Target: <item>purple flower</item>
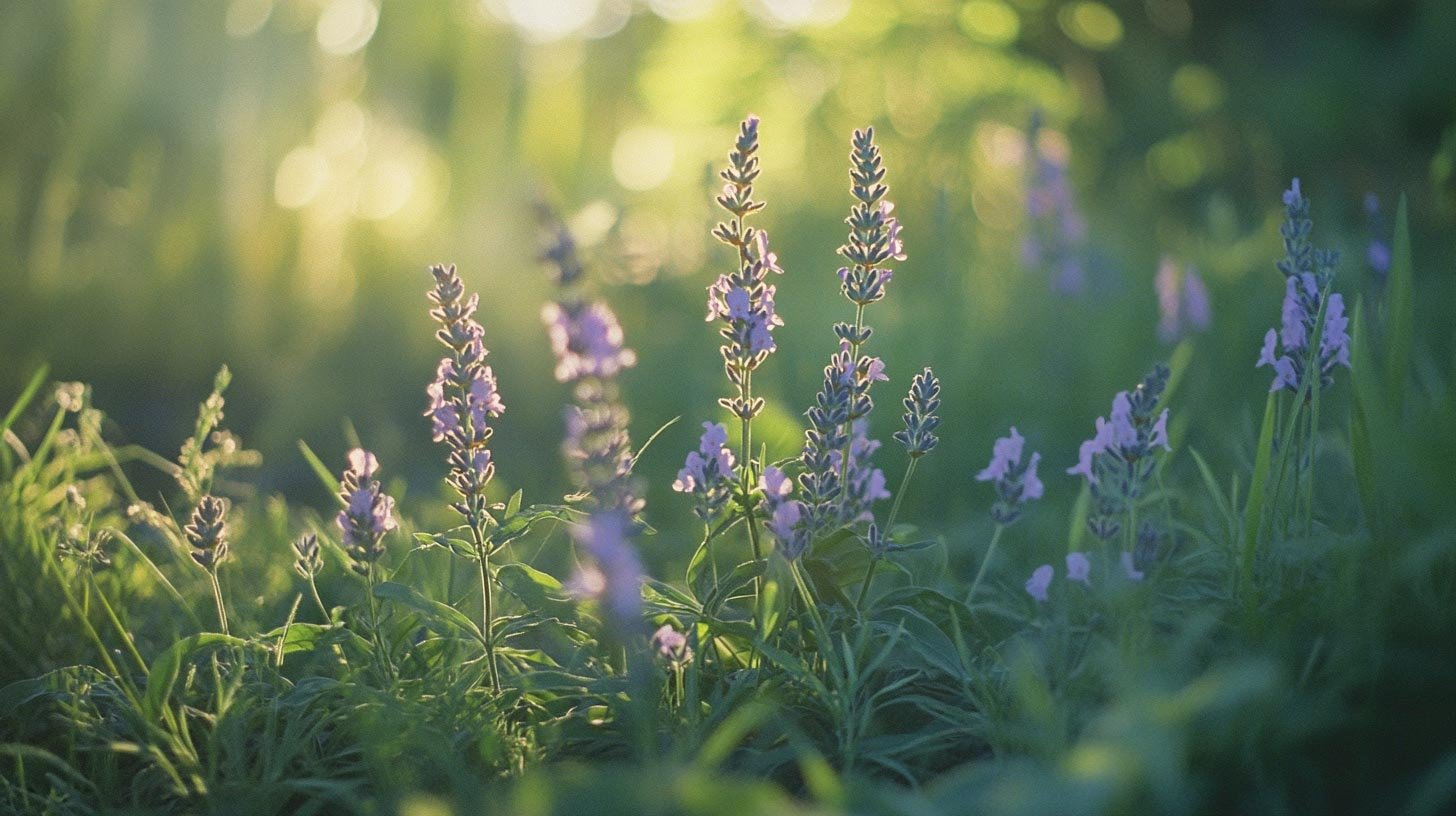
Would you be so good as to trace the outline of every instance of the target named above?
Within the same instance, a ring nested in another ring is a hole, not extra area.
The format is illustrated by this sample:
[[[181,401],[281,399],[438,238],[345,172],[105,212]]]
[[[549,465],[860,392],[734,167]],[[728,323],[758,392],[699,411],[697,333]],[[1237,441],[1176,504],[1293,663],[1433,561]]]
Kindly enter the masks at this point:
[[[1018,432],[1016,428],[1012,426],[1008,437],[997,439],[993,446],[993,457],[989,465],[975,476],[976,481],[988,481],[1002,479],[1015,466],[1019,464],[1022,454],[1024,439]]]
[[[734,459],[732,452],[727,447],[727,430],[722,424],[704,422],[698,450],[689,453],[672,486],[673,491],[692,494],[698,499],[697,513],[705,521],[711,519],[722,509],[731,493]]]
[[[1067,580],[1079,582],[1090,588],[1090,561],[1084,553],[1074,552],[1066,555]]]
[[[1038,602],[1045,603],[1048,599],[1048,591],[1054,576],[1054,567],[1048,563],[1036,568],[1025,584],[1025,591]]]
[[[206,570],[215,571],[218,565],[227,558],[229,547],[225,518],[229,507],[228,501],[206,493],[200,499],[183,531],[190,549],[189,556]]]
[[[1008,437],[997,439],[993,445],[993,455],[989,465],[975,476],[976,481],[994,481],[998,499],[991,509],[992,518],[999,524],[1008,525],[1020,518],[1021,505],[1028,501],[1041,499],[1045,487],[1037,475],[1040,453],[1032,453],[1024,467],[1021,463],[1025,440],[1013,425]]]
[[[1068,474],[1084,476],[1093,503],[1087,517],[1088,528],[1103,541],[1112,538],[1121,528],[1119,520],[1127,508],[1135,505],[1155,471],[1157,450],[1170,450],[1167,429],[1169,410],[1156,411],[1171,375],[1166,365],[1156,365],[1133,391],[1118,392],[1113,401],[1109,420],[1099,417],[1095,420],[1096,434],[1080,446],[1078,462],[1067,470]]]
[[[683,666],[692,661],[692,651],[688,644],[686,635],[675,630],[671,624],[663,624],[653,635],[651,641],[652,648],[664,659],[674,666]]]
[[[1145,576],[1144,572],[1136,568],[1134,561],[1133,553],[1128,551],[1123,551],[1120,556],[1120,563],[1126,577],[1132,581],[1142,581]]]
[[[1168,409],[1164,409],[1154,423],[1149,436],[1148,444],[1152,447],[1162,446],[1166,451],[1171,451],[1167,433],[1167,423],[1169,415]]]
[[[573,382],[584,377],[613,378],[619,371],[636,364],[636,355],[632,350],[624,348],[624,334],[614,314],[605,303],[569,304],[549,303],[543,308],[542,317],[548,328],[553,353],[557,360],[555,376],[559,382]]]
[[[1333,384],[1333,370],[1336,365],[1349,366],[1348,335],[1342,295],[1330,292],[1339,253],[1314,249],[1309,240],[1312,224],[1309,218],[1309,202],[1302,198],[1297,178],[1285,195],[1286,216],[1280,230],[1285,247],[1285,258],[1276,264],[1286,278],[1285,293],[1281,307],[1281,324],[1277,336],[1277,346],[1266,336],[1255,367],[1271,366],[1276,374],[1269,390],[1300,390],[1311,377],[1322,388]],[[1326,316],[1315,359],[1311,359],[1310,346],[1322,309]]]
[[[379,481],[373,480],[378,468],[377,458],[371,452],[356,448],[348,453],[349,467],[343,472],[340,482],[340,496],[346,507],[336,516],[336,522],[341,531],[344,548],[353,562],[352,567],[361,574],[366,574],[371,563],[379,558],[384,552],[381,542],[384,535],[398,528],[398,523],[393,514],[394,499],[383,493]]]
[[[1044,492],[1044,486],[1037,474],[1037,469],[1042,456],[1038,451],[1030,456],[1023,478],[1022,500],[1025,501],[1042,499]]]
[[[429,313],[441,325],[435,336],[449,351],[438,363],[435,380],[425,388],[429,403],[423,415],[430,419],[432,440],[446,443],[450,451],[447,458],[452,470],[446,479],[464,501],[453,506],[473,524],[481,524],[483,495],[494,471],[486,447],[493,433],[489,420],[500,416],[505,410],[493,370],[483,363],[487,353],[482,340],[483,330],[474,317],[478,304],[478,295],[464,296],[463,284],[455,268],[436,265],[430,270],[436,284],[428,294],[433,307]]]

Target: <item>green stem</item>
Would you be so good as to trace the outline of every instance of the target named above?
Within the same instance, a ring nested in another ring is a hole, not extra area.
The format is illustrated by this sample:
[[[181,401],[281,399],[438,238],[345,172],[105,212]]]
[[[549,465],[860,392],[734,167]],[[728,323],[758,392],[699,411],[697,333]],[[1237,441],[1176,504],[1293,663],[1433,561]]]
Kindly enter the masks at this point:
[[[919,460],[919,456],[912,456],[900,484],[883,532],[885,536],[890,536],[904,496]],[[866,571],[855,605],[857,610],[862,610],[864,601],[870,588],[880,555],[876,554],[872,559]]]
[[[493,601],[488,559],[488,541],[482,534],[478,522],[472,518],[470,526],[475,541],[479,570],[479,580],[482,596],[482,632],[487,660],[488,673],[493,691],[500,693],[501,686],[495,657],[493,635]]]
[[[966,602],[968,606],[972,603],[976,592],[981,583],[994,556],[1005,526],[998,523],[995,528],[986,554],[968,593]]]
[[[130,635],[119,619],[99,585],[95,585],[94,575],[88,575],[88,579],[95,587],[95,595],[100,602],[109,621],[125,645],[129,654],[136,663],[141,672],[146,673],[149,668],[137,649]]]
[[[230,635],[228,622],[220,585],[215,568],[207,570],[210,581],[222,634],[226,635]]]

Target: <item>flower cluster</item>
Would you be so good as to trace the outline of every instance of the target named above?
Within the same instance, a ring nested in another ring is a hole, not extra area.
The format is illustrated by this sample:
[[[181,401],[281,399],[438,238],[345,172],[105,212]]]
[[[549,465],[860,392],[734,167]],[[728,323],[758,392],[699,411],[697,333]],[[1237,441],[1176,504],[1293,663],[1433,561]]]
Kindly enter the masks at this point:
[[[424,415],[431,419],[433,441],[446,443],[450,450],[448,461],[451,470],[447,481],[463,499],[452,506],[474,526],[482,523],[485,490],[494,474],[494,466],[488,444],[493,432],[488,421],[504,413],[493,370],[483,362],[488,353],[483,344],[483,330],[474,317],[478,304],[478,295],[464,296],[464,286],[454,267],[435,265],[430,270],[436,284],[428,295],[433,306],[429,314],[441,325],[435,336],[450,352],[438,363],[436,379],[426,388],[430,403]]]
[[[1018,520],[1022,511],[1020,506],[1028,501],[1040,499],[1044,493],[1044,486],[1037,473],[1041,455],[1035,452],[1022,465],[1022,457],[1025,440],[1013,425],[1008,437],[997,439],[993,446],[993,456],[988,466],[975,476],[976,481],[990,481],[994,483],[998,498],[991,511],[992,518],[998,524],[1009,525]]]
[[[227,557],[228,549],[225,518],[228,508],[227,500],[209,494],[202,496],[183,531],[191,550],[190,554],[194,561],[207,570],[212,571]]]
[[[799,478],[804,504],[804,522],[812,533],[833,525],[870,518],[870,505],[876,500],[888,497],[883,473],[871,465],[871,457],[881,444],[867,437],[868,423],[864,418],[873,407],[868,388],[873,382],[886,380],[879,358],[860,356],[857,361],[848,343],[843,343],[824,371],[824,382],[814,404],[806,413],[809,423],[800,459],[804,469]]]
[[[886,174],[872,128],[854,131],[850,159],[851,192],[856,200],[846,221],[850,228],[847,243],[837,251],[851,264],[838,270],[842,291],[846,298],[860,307],[882,300],[893,274],[892,270],[881,266],[888,260],[902,260],[906,257],[901,236],[901,225],[892,215],[894,204],[885,198],[889,188],[881,182]],[[870,336],[867,328],[842,324],[835,327],[841,339],[856,345],[863,343]]]
[[[1040,145],[1041,116],[1038,112],[1033,118],[1027,132],[1026,153],[1027,157],[1026,200],[1029,229],[1022,246],[1022,262],[1029,267],[1046,267],[1053,270],[1053,288],[1063,294],[1075,294],[1085,290],[1087,282],[1083,257],[1088,225],[1078,208],[1072,192],[1065,159],[1049,152]]]
[[[781,553],[790,560],[800,557],[807,549],[809,542],[808,530],[801,524],[804,506],[800,501],[790,498],[794,482],[779,468],[770,466],[763,471],[759,486],[762,493],[766,515],[765,525],[777,541]]]
[[[908,393],[902,402],[906,410],[902,417],[906,428],[893,434],[893,438],[904,446],[909,456],[913,459],[923,456],[935,448],[939,440],[934,431],[939,426],[940,420],[936,413],[940,406],[940,383],[930,368],[926,367],[914,377]]]
[[[399,527],[393,513],[394,499],[383,493],[380,483],[375,478],[378,468],[377,458],[371,452],[356,448],[347,453],[349,465],[341,477],[339,495],[345,506],[336,517],[336,522],[342,533],[343,546],[352,561],[351,568],[361,575],[369,574],[371,566],[384,552],[382,542],[383,536]]]
[[[708,522],[719,514],[727,503],[732,494],[735,457],[727,445],[727,431],[723,424],[704,422],[698,450],[689,453],[672,486],[674,491],[693,495],[696,500],[695,511],[703,521]]]
[[[1048,601],[1050,588],[1055,576],[1055,567],[1050,564],[1043,564],[1035,569],[1024,585],[1025,591],[1040,604]],[[1085,553],[1073,552],[1066,555],[1066,581],[1079,584],[1091,588],[1091,562]],[[1143,580],[1145,574],[1134,566],[1132,552],[1122,552],[1120,558],[1119,564],[1127,580],[1135,582]]]
[[[714,237],[737,250],[736,271],[721,275],[708,288],[706,321],[719,320],[724,324],[720,329],[725,373],[739,394],[718,401],[741,420],[751,420],[763,409],[763,400],[752,397],[748,384],[750,376],[776,347],[772,331],[784,323],[775,310],[776,286],[767,282],[769,273],[783,274],[775,255],[769,248],[767,232],[745,225],[746,217],[764,207],[763,202],[753,200],[753,183],[759,173],[758,150],[758,117],[750,116],[741,125],[734,149],[729,153],[729,165],[719,173],[725,184],[717,203],[732,216],[731,220],[718,223],[713,231]]]
[[[1159,363],[1132,392],[1120,391],[1113,400],[1110,419],[1096,418],[1096,436],[1081,444],[1078,463],[1066,471],[1070,474],[1081,475],[1088,481],[1093,501],[1093,510],[1088,517],[1088,528],[1102,540],[1110,540],[1122,529],[1119,517],[1123,511],[1140,497],[1156,465],[1155,455],[1158,448],[1170,450],[1167,433],[1168,409],[1155,412],[1171,373],[1166,366]]]
[[[1208,292],[1203,280],[1192,266],[1182,268],[1171,258],[1165,256],[1161,261],[1155,279],[1160,319],[1157,333],[1163,342],[1172,342],[1188,332],[1204,332],[1211,326],[1211,310]]]
[[[1323,388],[1333,384],[1333,370],[1336,365],[1350,366],[1348,324],[1342,294],[1330,292],[1338,251],[1314,249],[1309,240],[1312,227],[1309,202],[1302,195],[1297,177],[1283,197],[1286,217],[1280,228],[1287,256],[1277,264],[1286,279],[1280,330],[1268,330],[1255,367],[1271,366],[1276,374],[1269,391],[1284,389],[1299,392],[1306,384],[1306,377],[1319,377],[1314,383]]]
[[[295,540],[291,545],[297,557],[293,565],[295,572],[305,579],[311,579],[321,571],[323,564],[319,541],[316,535],[312,533],[308,533]]]
[[[555,378],[560,382],[573,382],[586,377],[609,378],[636,363],[636,355],[632,350],[623,347],[624,335],[615,315],[605,303],[585,302],[550,302],[543,308],[542,317],[548,328],[552,350],[556,358]]]

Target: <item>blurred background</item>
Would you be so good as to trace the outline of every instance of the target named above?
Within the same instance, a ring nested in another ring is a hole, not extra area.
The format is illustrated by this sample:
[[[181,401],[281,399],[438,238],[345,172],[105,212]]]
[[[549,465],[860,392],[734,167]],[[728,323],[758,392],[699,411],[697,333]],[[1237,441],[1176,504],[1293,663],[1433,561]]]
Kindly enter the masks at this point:
[[[427,264],[453,261],[482,299],[481,318],[507,407],[495,438],[499,488],[551,502],[567,487],[558,451],[564,390],[554,382],[539,312],[551,289],[537,262],[532,200],[543,193],[569,218],[599,291],[617,311],[641,363],[624,378],[638,441],[677,416],[640,462],[656,536],[645,546],[663,570],[685,561],[697,533],[688,502],[668,488],[702,421],[726,419],[714,400],[727,392],[702,292],[732,257],[709,237],[718,169],[744,114],[762,116],[761,218],[787,273],[779,282],[780,348],[754,382],[770,404],[756,436],[776,459],[797,453],[801,420],[834,343],[829,324],[852,316],[834,275],[849,202],[846,156],[852,128],[875,125],[909,255],[869,319],[892,380],[880,385],[874,433],[889,442],[911,375],[931,364],[944,380],[943,446],[921,466],[903,515],[954,542],[984,530],[991,490],[970,480],[1013,423],[1043,455],[1049,505],[1069,506],[1078,484],[1062,473],[1112,398],[1182,341],[1192,359],[1173,406],[1174,433],[1218,465],[1239,464],[1270,377],[1253,367],[1263,333],[1279,319],[1280,193],[1296,175],[1314,203],[1315,243],[1341,249],[1340,289],[1378,300],[1381,277],[1372,244],[1387,243],[1399,194],[1408,196],[1415,240],[1421,370],[1449,369],[1456,192],[1456,5],[1446,0],[1224,0],[499,0],[407,3],[372,0],[182,0],[147,3],[0,3],[0,405],[44,362],[56,378],[90,382],[115,436],[174,456],[220,364],[233,368],[227,424],[264,455],[256,490],[326,509],[330,500],[296,449],[302,438],[338,469],[352,428],[379,455],[409,511],[437,513],[443,462],[420,415],[439,351],[426,313]],[[1212,328],[1187,319],[1162,334],[1154,278],[1165,255],[1177,271],[1195,267],[1211,294]],[[1024,535],[1066,536],[1063,513],[1036,512]],[[905,461],[891,442],[877,457],[895,486]]]

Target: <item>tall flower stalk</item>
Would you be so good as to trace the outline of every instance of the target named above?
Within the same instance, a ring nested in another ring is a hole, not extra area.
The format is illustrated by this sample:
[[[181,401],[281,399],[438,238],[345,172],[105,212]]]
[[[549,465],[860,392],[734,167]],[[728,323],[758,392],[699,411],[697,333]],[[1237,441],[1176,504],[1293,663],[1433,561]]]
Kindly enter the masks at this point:
[[[698,510],[705,523],[704,547],[713,539],[712,521],[730,493],[745,521],[754,560],[764,558],[758,528],[757,507],[761,500],[758,487],[762,466],[753,458],[752,421],[764,408],[764,400],[753,393],[753,374],[776,349],[773,331],[784,324],[775,309],[776,286],[770,282],[770,274],[783,274],[764,230],[748,225],[747,219],[766,205],[753,197],[759,166],[758,117],[750,115],[741,124],[726,167],[718,173],[724,184],[715,202],[730,216],[713,227],[712,236],[735,250],[734,270],[719,275],[707,290],[707,321],[718,321],[724,370],[734,393],[718,400],[739,422],[739,453],[735,460],[713,423],[707,423],[698,451],[691,453],[673,489],[698,496]],[[760,585],[755,579],[755,607],[757,611]]]
[[[1343,296],[1333,290],[1335,268],[1339,259],[1338,251],[1315,249],[1310,240],[1313,226],[1309,201],[1304,198],[1297,177],[1282,197],[1286,215],[1280,230],[1286,256],[1276,265],[1286,279],[1280,327],[1267,332],[1255,367],[1269,366],[1275,373],[1269,391],[1280,392],[1278,405],[1284,414],[1284,391],[1293,393],[1281,434],[1273,441],[1280,459],[1273,490],[1278,495],[1292,460],[1294,466],[1296,497],[1305,474],[1309,477],[1304,486],[1306,536],[1311,531],[1313,510],[1313,464],[1318,432],[1321,393],[1333,383],[1336,366],[1351,367],[1350,340]]]
[[[492,544],[489,531],[493,520],[487,507],[486,492],[495,470],[488,444],[494,431],[489,423],[504,412],[493,371],[484,361],[488,352],[484,346],[482,326],[473,318],[478,306],[478,294],[465,295],[463,284],[454,267],[435,265],[430,270],[435,283],[428,296],[433,306],[429,313],[440,326],[435,335],[448,352],[438,363],[436,378],[426,389],[430,402],[425,415],[431,419],[433,440],[447,445],[450,470],[446,480],[460,497],[452,506],[464,519],[470,533],[478,568],[482,602],[482,627],[492,688],[501,689],[494,651],[492,581],[489,565]]]
[[[584,272],[568,230],[544,204],[538,210],[547,242],[542,255],[558,286],[558,297],[542,309],[556,363],[555,379],[572,386],[573,404],[566,409],[563,451],[575,486],[587,496],[588,519],[573,527],[572,535],[591,557],[590,573],[580,575],[573,581],[578,594],[599,597],[609,623],[626,648],[635,733],[642,753],[650,753],[655,703],[651,688],[651,663],[643,637],[642,566],[634,541],[641,527],[636,517],[643,506],[632,477],[634,458],[629,430],[629,414],[621,399],[616,379],[619,372],[636,364],[636,354],[624,346],[624,334],[608,304],[588,299],[580,287]]]
[[[905,412],[902,417],[905,427],[892,435],[905,449],[909,460],[883,530],[872,522],[867,537],[871,558],[856,601],[856,608],[861,609],[868,594],[878,562],[892,550],[895,523],[903,500],[919,460],[937,446],[940,438],[933,432],[939,427],[940,382],[928,366],[913,378],[909,391],[903,401]]]
[[[376,658],[382,669],[390,664],[379,628],[378,605],[373,592],[377,581],[377,562],[384,553],[383,537],[399,527],[394,514],[394,499],[383,492],[380,482],[375,479],[378,469],[378,460],[371,452],[355,448],[348,453],[348,466],[341,476],[339,497],[345,506],[336,517],[336,524],[341,530],[343,547],[350,560],[351,569],[366,579],[372,638],[375,644]]]
[[[894,205],[885,197],[889,188],[882,182],[886,173],[872,127],[853,132],[850,157],[851,193],[855,201],[845,222],[850,226],[847,242],[837,250],[849,263],[838,270],[842,293],[855,307],[854,323],[838,323],[833,327],[840,344],[825,369],[823,384],[814,404],[806,413],[809,423],[800,460],[804,470],[799,479],[803,500],[803,536],[811,540],[818,533],[833,526],[873,520],[872,504],[887,495],[883,474],[869,463],[878,443],[868,437],[867,418],[874,406],[870,391],[874,382],[887,380],[882,360],[861,353],[873,330],[865,323],[865,308],[883,298],[894,273],[884,263],[905,258],[900,222],[892,216]]]
[[[1038,475],[1041,454],[1034,452],[1023,463],[1024,438],[1013,425],[1007,437],[997,439],[993,445],[993,456],[986,468],[976,474],[975,480],[992,482],[996,490],[997,498],[990,511],[995,526],[987,551],[968,592],[967,603],[971,603],[988,570],[989,565],[994,559],[1004,530],[1021,518],[1024,503],[1043,498],[1044,486]]]

